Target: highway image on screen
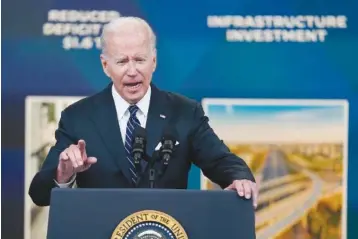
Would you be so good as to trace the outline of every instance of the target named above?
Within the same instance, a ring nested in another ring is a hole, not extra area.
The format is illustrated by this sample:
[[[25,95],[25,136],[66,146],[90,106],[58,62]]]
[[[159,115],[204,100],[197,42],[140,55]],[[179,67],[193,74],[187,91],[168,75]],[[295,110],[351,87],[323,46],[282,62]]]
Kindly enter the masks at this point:
[[[330,100],[277,100],[203,99],[203,107],[211,126],[219,136],[229,147],[232,152],[244,159],[253,172],[259,187],[259,199],[256,211],[256,231],[258,239],[274,238],[279,239],[297,238],[302,239],[324,238],[337,239],[346,238],[346,197],[347,175],[348,105],[346,101]],[[221,189],[203,175],[201,175],[201,189],[216,190]]]

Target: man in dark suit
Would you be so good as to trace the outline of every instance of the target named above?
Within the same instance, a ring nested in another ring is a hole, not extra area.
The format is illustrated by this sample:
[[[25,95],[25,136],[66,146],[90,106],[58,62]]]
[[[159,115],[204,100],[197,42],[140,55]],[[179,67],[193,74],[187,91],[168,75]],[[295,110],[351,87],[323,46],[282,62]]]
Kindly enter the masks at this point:
[[[133,135],[136,129],[140,126],[146,129],[147,135],[146,155],[152,156],[161,139],[164,129],[168,128],[177,131],[176,143],[172,158],[163,176],[157,179],[156,188],[187,188],[188,173],[192,163],[197,165],[209,179],[226,189],[237,190],[238,194],[247,198],[253,198],[253,203],[256,208],[258,190],[253,175],[244,160],[232,154],[211,128],[200,104],[194,101],[174,93],[161,91],[151,83],[153,73],[156,67],[156,42],[154,33],[148,24],[142,19],[130,17],[121,17],[106,25],[102,34],[102,47],[101,62],[105,73],[112,81],[107,88],[95,95],[81,100],[66,108],[62,113],[58,128],[56,132],[56,143],[50,150],[41,169],[35,176],[28,192],[35,204],[42,206],[49,205],[51,189],[55,187],[71,187],[76,180],[77,187],[90,188],[115,188],[148,187],[148,178],[145,171],[139,183],[142,172],[138,172],[134,166],[133,159],[131,155]]]

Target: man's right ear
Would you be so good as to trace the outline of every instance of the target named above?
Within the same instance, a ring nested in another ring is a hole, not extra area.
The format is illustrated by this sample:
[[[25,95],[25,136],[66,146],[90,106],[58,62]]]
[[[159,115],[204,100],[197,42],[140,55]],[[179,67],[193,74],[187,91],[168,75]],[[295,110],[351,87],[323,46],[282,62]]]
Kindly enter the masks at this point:
[[[101,53],[100,58],[101,62],[104,73],[110,78],[110,75],[108,71],[108,63],[106,57],[102,54]]]

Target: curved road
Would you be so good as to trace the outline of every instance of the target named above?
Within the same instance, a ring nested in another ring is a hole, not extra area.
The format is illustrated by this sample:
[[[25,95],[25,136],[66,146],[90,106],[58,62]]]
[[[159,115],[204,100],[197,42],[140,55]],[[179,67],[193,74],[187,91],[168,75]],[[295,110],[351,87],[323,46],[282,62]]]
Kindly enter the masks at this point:
[[[268,222],[267,226],[262,228],[257,231],[257,239],[265,239],[272,238],[286,228],[293,224],[303,216],[307,210],[314,206],[321,195],[321,191],[323,186],[323,182],[319,177],[307,170],[291,165],[291,171],[296,171],[305,175],[310,181],[305,190],[299,193],[294,194],[287,198],[278,201],[263,208],[256,213],[257,217],[257,222],[264,223],[262,219],[266,220]],[[262,172],[262,179],[261,184],[263,186],[273,180],[283,179],[290,174],[290,169],[289,164],[287,161],[285,153],[281,151],[276,150],[269,153]],[[270,190],[266,190],[261,194],[268,195],[278,188],[277,187]],[[292,183],[281,186],[281,189],[287,187],[288,190],[293,184]],[[292,207],[292,203],[294,203],[294,207]]]

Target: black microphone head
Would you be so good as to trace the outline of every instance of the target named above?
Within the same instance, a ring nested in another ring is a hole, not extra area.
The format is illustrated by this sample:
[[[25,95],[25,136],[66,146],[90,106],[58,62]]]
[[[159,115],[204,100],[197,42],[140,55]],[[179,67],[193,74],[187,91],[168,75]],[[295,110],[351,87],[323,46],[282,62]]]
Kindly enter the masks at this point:
[[[174,141],[174,143],[175,143],[178,137],[176,136],[178,135],[176,130],[175,127],[171,128],[168,127],[164,130],[162,138],[162,144],[165,141]]]
[[[146,145],[146,130],[143,128],[139,126],[135,129],[132,145],[132,152],[131,152],[134,159],[135,164],[138,164],[140,159],[141,159],[144,157]]]
[[[171,128],[167,127],[164,131],[163,133],[162,140],[161,139],[162,146],[160,150],[161,157],[166,161],[168,161],[172,153],[177,140],[177,133],[175,129],[176,128]]]
[[[146,131],[143,127],[139,126],[137,126],[134,133],[134,138],[142,138],[146,139]]]

